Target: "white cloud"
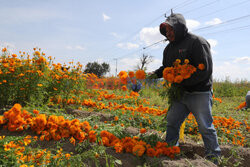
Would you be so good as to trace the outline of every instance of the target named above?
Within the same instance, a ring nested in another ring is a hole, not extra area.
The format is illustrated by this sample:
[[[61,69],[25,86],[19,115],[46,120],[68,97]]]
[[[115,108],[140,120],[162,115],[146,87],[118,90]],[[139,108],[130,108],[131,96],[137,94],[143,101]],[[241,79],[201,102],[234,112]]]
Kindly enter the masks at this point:
[[[78,45],[76,45],[75,48],[77,50],[85,50],[85,47]]]
[[[160,34],[158,25],[157,27],[146,27],[142,29],[139,33],[139,37],[142,42],[147,45],[147,46],[159,41],[165,39],[165,37],[164,36]]]
[[[139,58],[124,58],[120,60],[119,63],[121,65],[125,67],[122,69],[126,70],[124,69],[128,70],[132,70],[134,67],[135,66],[136,66],[138,62],[139,64],[140,59],[139,61]]]
[[[245,66],[240,63],[236,61],[228,62],[223,62],[225,63],[218,65],[214,65],[214,69],[213,76],[215,79],[224,80],[228,77],[230,80],[234,82],[235,81],[247,80],[250,81],[250,77],[249,73],[250,69],[249,66],[245,65]],[[247,59],[248,61],[250,60],[248,59]]]
[[[103,14],[103,20],[106,21],[110,19],[112,19],[104,13]]]
[[[153,58],[153,62],[152,62],[147,66],[147,70],[148,72],[152,72],[159,68],[161,65],[162,67],[162,60],[160,59]]]
[[[74,48],[71,46],[66,46],[66,49],[71,50]]]
[[[205,22],[205,25],[214,25],[222,23],[222,21],[218,18],[214,18],[213,20]]]
[[[71,50],[85,50],[86,48],[82,46],[78,45],[72,46],[68,45],[67,47],[66,45],[66,49]]]
[[[109,33],[114,37],[117,38],[121,38],[121,36],[114,32]]]
[[[195,20],[187,19],[186,22],[187,27],[189,30],[190,31],[191,31],[200,26],[200,22],[199,22]]]
[[[250,57],[244,56],[246,57],[241,57],[237,58],[233,61],[234,63],[245,64],[250,64]]]
[[[213,49],[217,46],[218,42],[218,41],[214,39],[210,39],[206,40],[208,41],[211,47],[211,53],[213,54],[217,54],[217,52]]]
[[[140,46],[137,44],[131,43],[127,42],[129,43],[119,43],[118,42],[117,47],[124,49],[130,49],[128,50],[137,48]]]

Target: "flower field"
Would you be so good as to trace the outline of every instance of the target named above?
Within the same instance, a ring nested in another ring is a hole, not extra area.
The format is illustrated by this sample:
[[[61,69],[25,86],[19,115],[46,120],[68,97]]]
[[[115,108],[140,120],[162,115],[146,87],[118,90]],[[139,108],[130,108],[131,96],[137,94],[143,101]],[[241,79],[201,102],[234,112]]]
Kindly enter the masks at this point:
[[[70,62],[66,64],[55,63],[56,60],[42,52],[41,49],[35,48],[32,54],[21,52],[12,55],[5,47],[0,53],[0,166],[120,166],[175,166],[187,164],[196,166],[198,161],[201,166],[212,166],[213,164],[203,159],[203,143],[194,117],[191,113],[186,120],[182,130],[180,147],[170,146],[164,142],[166,123],[165,117],[168,111],[168,100],[161,96],[164,85],[161,80],[145,80],[147,74],[141,70],[134,72],[121,71],[117,77],[99,78],[93,74],[83,74],[83,66],[79,63]],[[214,83],[213,112],[214,123],[222,151],[222,157],[220,161],[220,166],[247,166],[250,162],[250,135],[249,109],[241,110],[245,105],[245,96],[250,87],[250,82],[233,83],[226,81]],[[166,72],[167,79],[176,80]],[[199,70],[203,68],[200,64]],[[177,78],[176,82],[181,80]]]

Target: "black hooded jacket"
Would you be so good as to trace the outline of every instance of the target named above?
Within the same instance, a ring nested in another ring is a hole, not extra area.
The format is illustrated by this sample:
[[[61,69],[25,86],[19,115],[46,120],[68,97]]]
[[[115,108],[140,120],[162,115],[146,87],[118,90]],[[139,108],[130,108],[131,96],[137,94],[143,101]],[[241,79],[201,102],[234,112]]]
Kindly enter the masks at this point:
[[[189,92],[200,91],[208,91],[212,89],[212,72],[213,66],[209,43],[203,38],[199,36],[189,33],[186,26],[186,22],[184,18],[181,14],[172,14],[167,18],[166,23],[173,27],[175,36],[175,40],[169,43],[164,50],[163,55],[163,66],[162,66],[154,72],[160,79],[163,75],[164,68],[173,66],[173,61],[174,63],[176,59],[180,59],[182,63],[186,59],[188,59],[190,64],[196,67],[200,64],[205,64],[205,70],[198,70],[192,74],[190,78],[183,80],[180,84],[184,90]],[[165,36],[166,33],[165,30],[160,27],[160,32]]]

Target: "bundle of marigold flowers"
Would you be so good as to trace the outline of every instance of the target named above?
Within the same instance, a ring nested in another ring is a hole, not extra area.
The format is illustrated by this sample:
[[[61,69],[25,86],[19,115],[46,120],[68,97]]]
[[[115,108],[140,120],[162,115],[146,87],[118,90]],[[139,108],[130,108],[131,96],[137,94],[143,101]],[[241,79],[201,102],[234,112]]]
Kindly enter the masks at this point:
[[[193,73],[196,72],[197,68],[190,64],[188,59],[185,59],[183,64],[181,64],[181,60],[177,58],[173,65],[173,67],[166,67],[163,72],[163,78],[169,82],[170,83],[180,83],[185,79],[186,79],[190,78]],[[204,65],[205,64],[199,64],[198,69],[203,70],[205,68]]]
[[[172,67],[166,67],[163,71],[163,78],[164,78],[166,82],[164,84],[165,88],[161,93],[160,95],[164,97],[163,98],[167,97],[169,105],[171,105],[172,101],[181,97],[183,92],[182,88],[180,84],[183,80],[190,78],[197,70],[203,70],[205,69],[205,65],[203,64],[199,64],[197,68],[194,66],[190,64],[188,59],[185,59],[183,63],[182,64],[180,59],[176,59],[176,61],[174,62]]]

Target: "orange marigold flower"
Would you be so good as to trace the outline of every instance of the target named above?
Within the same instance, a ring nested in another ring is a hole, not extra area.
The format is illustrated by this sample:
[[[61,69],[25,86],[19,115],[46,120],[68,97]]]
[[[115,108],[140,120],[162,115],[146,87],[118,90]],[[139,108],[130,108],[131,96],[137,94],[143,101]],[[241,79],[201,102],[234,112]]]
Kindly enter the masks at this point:
[[[185,79],[187,79],[191,77],[191,74],[189,73],[181,73],[181,76]]]
[[[25,146],[31,143],[31,136],[29,135],[24,138],[24,142]]]
[[[97,139],[95,134],[91,134],[93,135],[89,135],[89,141],[92,142],[92,143],[96,141],[96,139]]]
[[[183,77],[181,75],[177,75],[174,80],[175,83],[181,83],[183,81]]]
[[[106,137],[102,137],[102,142],[104,146],[109,146],[109,139]]]
[[[203,64],[199,64],[198,67],[198,69],[203,70],[205,69],[205,65]]]
[[[116,115],[114,118],[114,121],[118,121],[119,119]]]
[[[240,110],[241,109],[245,107],[246,107],[246,101],[244,102],[242,102],[236,109]]]
[[[185,64],[188,64],[189,62],[188,58],[187,60],[186,58],[184,61]]]
[[[123,91],[127,91],[127,89],[126,85],[123,85],[122,88]]]
[[[2,52],[6,52],[7,50],[7,48],[3,48],[2,51]]]
[[[176,61],[174,61],[178,64],[182,62],[181,61],[180,59],[176,59]]]
[[[39,115],[39,111],[34,109],[33,112],[33,113],[37,115],[38,113]]]
[[[130,94],[130,96],[140,96],[139,93],[132,91]]]
[[[42,84],[37,84],[37,86],[42,87],[44,85]]]
[[[76,142],[73,136],[72,138],[71,136],[70,140],[70,144],[71,142],[74,146],[75,145],[75,141]]]
[[[145,70],[137,70],[135,75],[137,79],[145,79],[146,75],[144,71]]]
[[[165,74],[167,75],[163,75],[164,79],[166,79],[168,82],[173,83],[175,78],[173,74]]]
[[[151,157],[154,157],[156,155],[156,151],[152,148],[148,148],[146,154]]]
[[[131,141],[126,141],[128,142],[124,142],[123,145],[124,148],[126,152],[131,153],[132,153],[133,148],[135,144],[136,143],[134,143]]]
[[[172,149],[175,154],[179,154],[180,152],[180,147],[177,146],[173,146]]]
[[[107,137],[108,138],[110,133],[111,132],[109,132],[105,130],[104,130],[100,132],[100,136],[103,137]]]
[[[16,114],[14,115],[20,115],[21,114],[21,110],[22,106],[20,104],[16,103],[12,108],[11,110]]]
[[[0,116],[0,125],[5,123],[6,121],[5,122],[5,117],[4,116]]]
[[[129,77],[132,78],[133,78],[135,74],[133,73],[135,72],[131,71],[129,73]]]
[[[159,157],[162,153],[163,155],[163,149],[159,148],[157,148],[155,154],[156,157]]]
[[[41,136],[40,137],[40,141],[44,141],[45,136],[43,135]]]
[[[40,56],[41,55],[39,51],[35,51],[35,53],[34,54],[38,56]]]
[[[128,75],[126,71],[120,71],[118,75],[120,78],[124,77],[122,78],[127,78]]]
[[[71,156],[68,152],[67,154],[66,152],[65,157],[68,161],[69,160]]]
[[[132,150],[133,154],[137,156],[142,156],[144,153],[146,149],[145,148],[143,145],[138,145],[138,144],[134,146]]]
[[[15,58],[18,56],[16,54],[12,54],[12,57]]]
[[[142,134],[147,132],[148,131],[144,128],[141,128],[140,130],[140,134],[141,132]]]
[[[121,142],[117,142],[114,146],[115,149],[117,153],[121,153],[123,150],[123,146]]]

